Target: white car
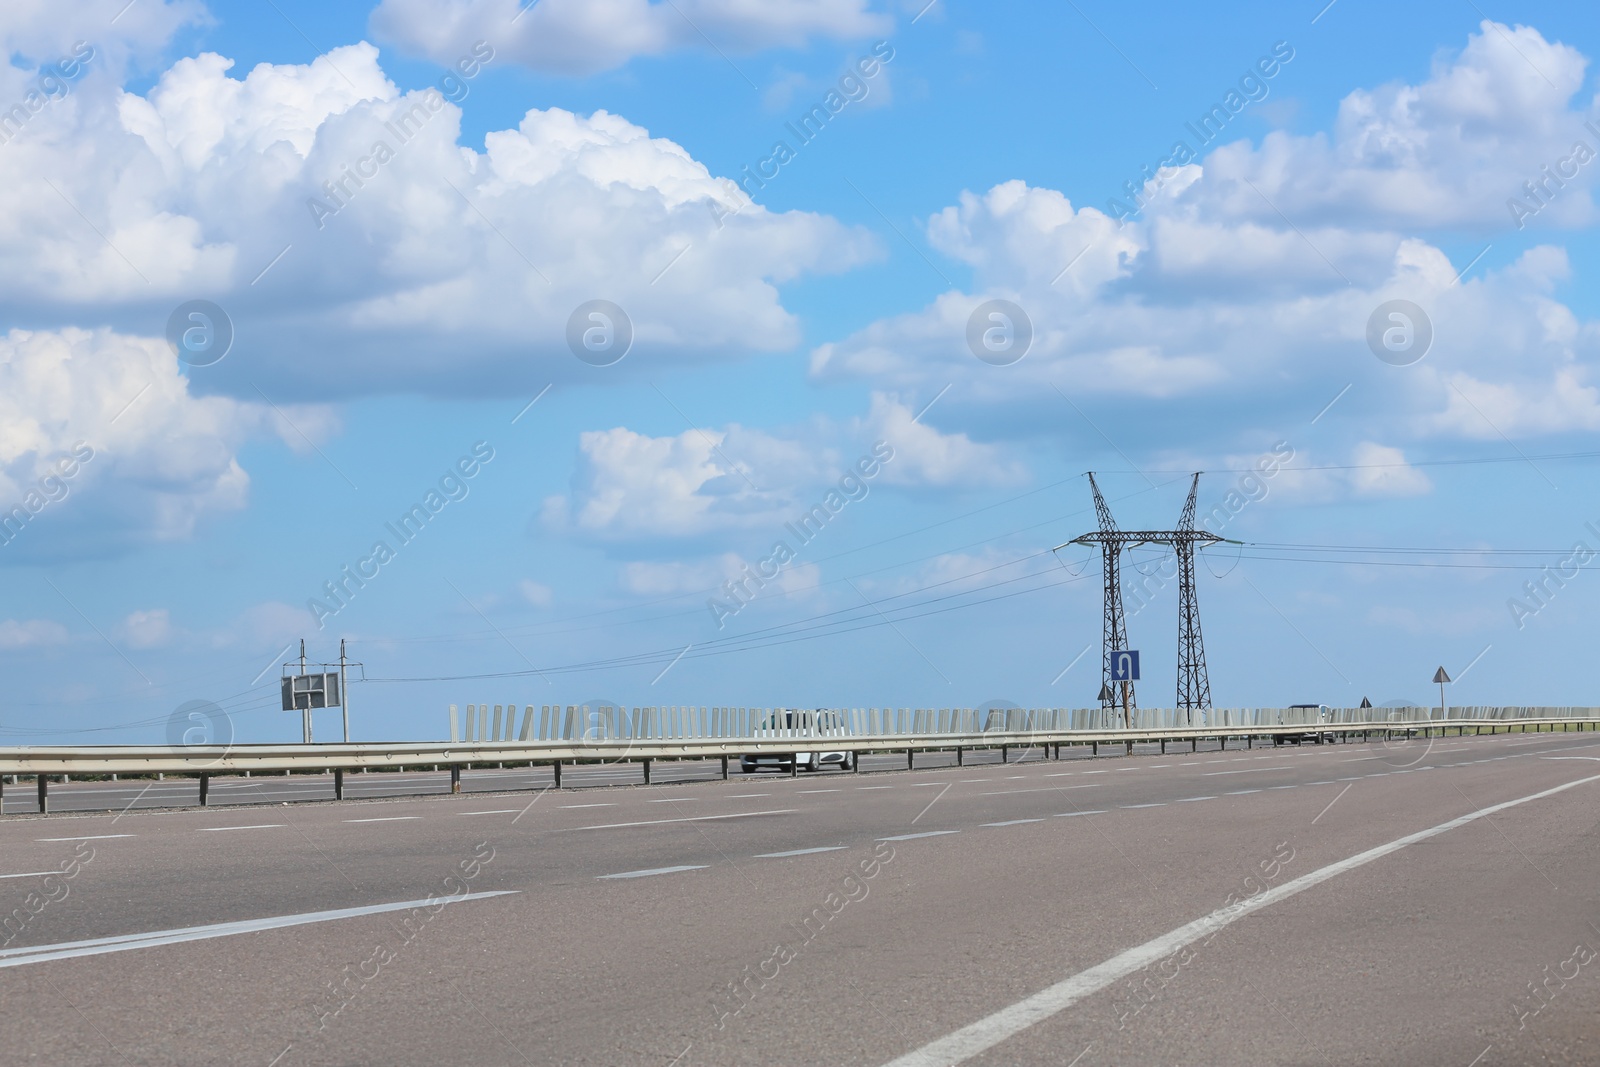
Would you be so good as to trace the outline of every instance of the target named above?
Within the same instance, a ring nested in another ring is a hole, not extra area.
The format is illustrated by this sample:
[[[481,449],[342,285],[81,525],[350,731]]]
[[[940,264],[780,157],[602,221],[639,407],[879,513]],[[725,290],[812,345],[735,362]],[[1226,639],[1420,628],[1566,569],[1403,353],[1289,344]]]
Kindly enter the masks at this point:
[[[1273,736],[1274,745],[1278,746],[1288,742],[1298,745],[1307,740],[1320,745],[1326,740],[1331,743],[1333,739],[1333,734],[1308,728],[1305,732],[1296,734],[1277,734]],[[1290,710],[1316,711],[1316,726],[1331,722],[1334,712],[1329,706],[1321,704],[1292,704]],[[1279,714],[1279,725],[1284,725],[1281,714]],[[1307,724],[1310,728],[1314,724]]]
[[[819,709],[815,711],[786,711],[773,714],[761,723],[756,732],[756,738],[763,739],[767,736],[793,736],[796,741],[826,742],[847,735],[845,724],[839,713]],[[745,754],[740,757],[741,770],[748,774],[767,766],[787,771],[802,768],[816,772],[826,766],[834,766],[847,771],[852,767],[852,755],[848,750],[814,750],[777,753]]]

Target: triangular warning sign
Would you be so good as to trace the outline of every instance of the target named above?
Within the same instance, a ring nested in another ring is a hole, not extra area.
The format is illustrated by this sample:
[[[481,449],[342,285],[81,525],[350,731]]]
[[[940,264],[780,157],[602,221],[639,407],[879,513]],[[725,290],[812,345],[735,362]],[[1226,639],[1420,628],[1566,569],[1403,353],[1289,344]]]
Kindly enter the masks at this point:
[[[1116,699],[1109,685],[1103,684],[1097,699],[1103,702]]]
[[[1369,699],[1364,696],[1360,704],[1360,708],[1365,709],[1371,709],[1373,706]]]
[[[1446,672],[1444,668],[1440,665],[1432,681],[1436,684],[1450,683],[1451,679]]]

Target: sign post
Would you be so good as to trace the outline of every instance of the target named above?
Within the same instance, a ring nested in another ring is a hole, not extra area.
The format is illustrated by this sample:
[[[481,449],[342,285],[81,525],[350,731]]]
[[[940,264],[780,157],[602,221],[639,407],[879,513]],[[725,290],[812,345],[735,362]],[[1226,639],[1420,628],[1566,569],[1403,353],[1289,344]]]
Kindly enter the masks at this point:
[[[1121,683],[1121,690],[1125,728],[1131,729],[1131,697],[1132,683],[1140,679],[1140,654],[1138,650],[1117,650],[1112,652],[1112,680]]]
[[[1441,698],[1441,721],[1447,718],[1447,711],[1445,701],[1445,694],[1444,685],[1452,681],[1442,665],[1436,671],[1433,681],[1440,686]]]

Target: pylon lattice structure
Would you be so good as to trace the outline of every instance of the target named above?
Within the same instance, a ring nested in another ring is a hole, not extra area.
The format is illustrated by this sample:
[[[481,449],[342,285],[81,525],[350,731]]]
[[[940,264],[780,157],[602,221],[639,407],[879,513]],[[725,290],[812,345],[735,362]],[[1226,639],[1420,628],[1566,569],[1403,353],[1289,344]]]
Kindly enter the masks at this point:
[[[1101,706],[1109,712],[1121,703],[1125,719],[1135,705],[1133,681],[1113,682],[1113,653],[1128,648],[1120,573],[1120,554],[1126,550],[1146,544],[1172,545],[1178,559],[1180,582],[1177,696],[1176,706],[1193,722],[1193,712],[1210,708],[1210,693],[1196,593],[1195,552],[1197,547],[1229,540],[1194,526],[1199,473],[1195,474],[1177,529],[1125,531],[1118,528],[1091,471],[1088,476],[1100,528],[1066,543],[1100,546],[1104,587],[1104,605]]]

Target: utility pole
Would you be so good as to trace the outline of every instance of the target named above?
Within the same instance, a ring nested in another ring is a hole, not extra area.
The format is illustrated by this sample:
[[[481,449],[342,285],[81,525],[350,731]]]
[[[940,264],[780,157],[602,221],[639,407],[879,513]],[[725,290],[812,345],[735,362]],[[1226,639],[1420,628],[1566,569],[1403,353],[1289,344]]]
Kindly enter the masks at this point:
[[[1109,508],[1091,472],[1087,475],[1091,489],[1099,526],[1098,542],[1101,547],[1103,579],[1103,670],[1102,709],[1108,711],[1114,710],[1118,704],[1115,694],[1110,688],[1114,673],[1112,662],[1113,651],[1127,648],[1126,626],[1122,600],[1120,578],[1120,555],[1124,542]],[[1125,719],[1134,700],[1132,681],[1122,682],[1122,702]]]
[[[349,694],[346,673],[347,664],[345,648],[345,639],[341,638],[340,649],[340,690],[341,708],[343,716],[343,726],[344,742],[348,744],[350,740],[348,705]]]
[[[312,728],[312,714],[308,698],[307,705],[303,710],[303,737],[304,743],[311,744],[313,739]],[[300,639],[300,667],[299,674],[303,677],[306,673],[306,655],[305,640]]]

